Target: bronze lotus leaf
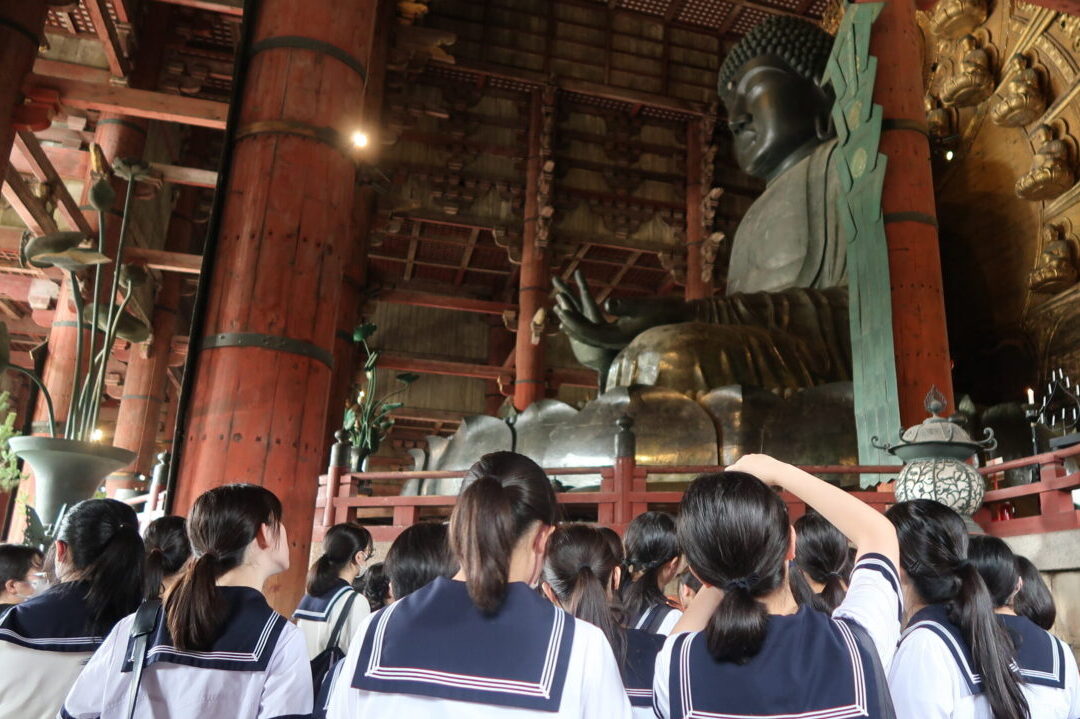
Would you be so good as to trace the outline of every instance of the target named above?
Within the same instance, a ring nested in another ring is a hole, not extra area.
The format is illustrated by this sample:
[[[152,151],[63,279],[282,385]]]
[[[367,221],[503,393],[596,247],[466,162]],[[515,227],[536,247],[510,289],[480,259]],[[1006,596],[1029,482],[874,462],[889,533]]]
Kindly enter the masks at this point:
[[[164,181],[154,172],[149,163],[133,158],[116,158],[113,164],[113,170],[116,175],[131,182],[145,183],[160,189]]]
[[[144,342],[149,338],[151,332],[149,326],[138,318],[124,311],[117,322],[116,337],[136,344]],[[108,313],[108,306],[97,303],[98,329],[102,331],[107,331]],[[91,303],[83,308],[83,318],[85,322],[92,323],[95,303]],[[114,315],[120,309],[115,307]]]
[[[102,177],[94,182],[88,195],[89,202],[94,209],[100,212],[104,212],[110,209],[113,205],[116,198],[116,193],[110,182],[106,177]]]
[[[88,237],[80,232],[58,232],[33,238],[27,244],[24,251],[28,263],[34,267],[43,268],[54,266],[69,271],[77,271],[94,265],[105,264],[112,260],[95,250],[78,247]]]
[[[149,280],[149,275],[144,266],[129,264],[123,264],[120,269],[120,283],[135,287],[139,287],[145,284]]]

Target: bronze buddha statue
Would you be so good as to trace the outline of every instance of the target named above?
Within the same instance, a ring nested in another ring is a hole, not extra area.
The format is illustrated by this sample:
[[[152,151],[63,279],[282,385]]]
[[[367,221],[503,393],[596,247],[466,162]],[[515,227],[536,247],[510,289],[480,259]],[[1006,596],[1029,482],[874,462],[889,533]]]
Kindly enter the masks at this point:
[[[1078,274],[1073,241],[1065,235],[1061,227],[1056,225],[1047,225],[1043,231],[1043,247],[1036,267],[1029,276],[1029,288],[1035,292],[1043,292],[1055,294],[1069,288],[1077,282]]]
[[[993,122],[999,126],[1012,127],[1024,127],[1040,117],[1046,108],[1046,99],[1041,87],[1041,79],[1037,70],[1030,65],[1030,61],[1021,53],[1012,57],[1006,70],[1008,78],[1001,91],[996,94],[990,108],[990,115]]]
[[[995,82],[991,67],[990,57],[986,50],[978,45],[978,41],[974,36],[969,34],[960,39],[961,58],[959,64],[959,71],[945,80],[942,87],[941,100],[947,107],[967,107],[977,105],[990,97],[994,90]]]
[[[1030,170],[1016,182],[1015,191],[1018,197],[1031,201],[1046,200],[1056,198],[1074,185],[1076,178],[1075,173],[1070,163],[1070,147],[1064,140],[1055,137],[1053,128],[1047,125],[1039,125],[1034,131],[1032,139],[1035,150]]]
[[[838,183],[831,169],[835,140],[829,116],[835,98],[820,82],[834,39],[814,24],[794,17],[774,16],[754,27],[729,53],[719,71],[718,90],[727,110],[737,164],[748,174],[767,180],[766,191],[751,205],[734,235],[725,296],[691,301],[676,298],[610,299],[605,306],[608,322],[579,279],[578,296],[559,279],[556,312],[580,362],[599,371],[602,387],[658,383],[694,395],[721,385],[744,384],[784,391],[850,378],[850,346],[847,307],[846,247],[840,235],[837,205]]]

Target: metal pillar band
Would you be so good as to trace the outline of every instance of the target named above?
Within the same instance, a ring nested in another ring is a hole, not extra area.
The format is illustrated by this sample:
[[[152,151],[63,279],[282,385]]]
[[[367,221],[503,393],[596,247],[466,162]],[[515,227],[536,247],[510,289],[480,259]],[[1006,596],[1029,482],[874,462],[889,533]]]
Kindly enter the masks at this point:
[[[278,36],[264,39],[252,45],[249,55],[253,56],[265,50],[284,48],[308,50],[331,57],[339,61],[357,73],[366,84],[367,78],[367,72],[363,63],[340,48],[327,42],[299,36]]]
[[[902,118],[885,118],[882,122],[882,131],[912,131],[920,134],[929,138],[929,131],[927,125],[920,121]]]
[[[221,333],[202,338],[199,347],[200,351],[219,348],[236,347],[251,347],[293,354],[316,360],[330,368],[333,368],[333,356],[331,352],[306,341],[274,335],[259,333]]]
[[[349,146],[342,134],[333,128],[313,125],[301,122],[288,120],[266,120],[255,122],[239,127],[235,133],[234,142],[245,138],[265,134],[292,135],[314,140],[324,144],[345,155],[349,160],[354,160],[349,150]]]
[[[904,212],[884,213],[884,221],[886,224],[902,222],[914,222],[929,225],[935,228],[939,227],[935,217],[925,213],[913,211]]]

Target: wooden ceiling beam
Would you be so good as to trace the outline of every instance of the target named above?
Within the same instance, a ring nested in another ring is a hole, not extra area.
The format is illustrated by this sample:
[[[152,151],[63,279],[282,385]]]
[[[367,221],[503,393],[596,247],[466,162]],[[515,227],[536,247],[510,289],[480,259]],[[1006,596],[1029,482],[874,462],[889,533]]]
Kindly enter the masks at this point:
[[[597,296],[596,300],[598,304],[603,303],[618,286],[627,273],[636,266],[636,264],[643,254],[642,252],[634,252],[619,270],[613,275],[611,280]]]
[[[394,304],[434,308],[501,316],[504,312],[516,309],[516,305],[508,303],[423,292],[398,289],[391,289],[380,292],[374,299],[379,302]]]
[[[459,285],[463,282],[466,273],[479,237],[480,228],[473,228],[467,241],[463,253],[460,267],[455,277],[454,284]]]
[[[156,2],[201,10],[205,10],[219,13],[235,17],[243,17],[243,4],[242,0],[156,0]]]
[[[34,337],[44,337],[48,335],[50,331],[50,327],[43,327],[31,318],[27,317],[23,317],[18,319],[11,319],[5,320],[9,334]]]
[[[201,272],[203,257],[199,255],[168,251],[164,250],[130,246],[125,249],[125,260],[141,262],[151,269],[167,272],[172,272],[191,275],[197,275]]]
[[[380,368],[403,372],[461,377],[497,381],[501,378],[505,381],[512,379],[513,372],[503,367],[457,360],[432,359],[399,352],[381,352],[379,358]],[[548,370],[548,375],[554,383],[559,384],[592,388],[596,386],[596,376],[594,371],[571,368],[554,368]]]
[[[116,25],[109,13],[105,0],[83,0],[83,5],[89,14],[101,44],[112,75],[118,78],[126,78],[131,69],[130,63],[124,52]]]
[[[420,235],[421,223],[414,223],[412,229],[412,234],[409,242],[407,259],[405,260],[404,279],[407,283],[412,277],[414,272],[416,257],[418,246],[418,239]]]
[[[402,407],[391,411],[391,417],[395,419],[437,423],[460,423],[468,412],[412,407]]]
[[[47,211],[43,203],[38,197],[34,196],[28,184],[18,172],[9,164],[6,171],[5,182],[3,188],[3,197],[9,202],[20,218],[36,236],[57,232],[58,228],[53,218]]]
[[[425,261],[390,255],[374,253],[370,253],[369,258],[375,260],[380,260],[411,265],[414,267],[428,267],[444,269],[457,270],[459,266],[455,264],[430,261]],[[478,273],[503,276],[510,274],[509,270],[501,269],[479,268],[474,267],[469,270]],[[404,278],[407,282],[409,277]]]
[[[86,180],[89,163],[89,152],[85,150],[41,144],[39,139],[38,144],[61,180]],[[199,187],[211,189],[216,188],[218,174],[214,171],[160,163],[150,163],[152,168],[161,174],[162,179],[166,182],[177,185]],[[36,174],[35,167],[22,153],[13,153],[11,163],[23,174]]]
[[[70,227],[91,236],[96,233],[90,224],[58,174],[42,146],[32,132],[21,129],[14,138],[14,149],[26,160],[33,174],[39,181],[48,185],[56,197],[58,210]]]
[[[27,302],[30,289],[34,278],[24,275],[16,275],[5,273],[0,273],[0,295],[6,298],[21,302]]]
[[[27,88],[39,87],[57,90],[61,99],[61,104],[78,109],[111,112],[130,116],[221,130],[225,129],[228,107],[227,103],[129,88],[105,83],[94,83],[57,77],[42,76],[35,73],[29,76]]]

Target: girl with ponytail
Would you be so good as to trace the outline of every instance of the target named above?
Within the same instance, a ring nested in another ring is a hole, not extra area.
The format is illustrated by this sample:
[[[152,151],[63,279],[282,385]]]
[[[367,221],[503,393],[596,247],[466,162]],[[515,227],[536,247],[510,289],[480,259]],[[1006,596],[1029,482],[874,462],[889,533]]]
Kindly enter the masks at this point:
[[[1013,667],[1016,654],[1011,640],[994,615],[994,603],[977,568],[968,559],[969,538],[963,519],[954,511],[938,502],[920,499],[894,505],[886,514],[896,527],[900,541],[907,623],[890,672],[890,682],[899,719],[1034,719]]]
[[[1050,631],[1054,626],[1056,619],[1056,606],[1052,595],[1045,581],[1033,563],[1026,557],[1017,554],[1016,558],[1017,570],[1022,584],[1012,603],[1013,608],[1018,615],[1026,617],[1045,630]]]
[[[144,535],[144,542],[146,550],[146,560],[144,570],[145,594],[146,598],[160,598],[166,596],[179,579],[181,572],[190,558],[192,553],[187,534],[186,520],[179,516],[164,516],[155,520],[148,525]]]
[[[557,522],[558,508],[550,480],[537,464],[523,455],[505,451],[484,455],[467,473],[450,522],[450,546],[461,568],[452,579],[441,577],[370,616],[360,628],[337,675],[327,712],[330,719],[400,719],[404,717],[439,717],[443,719],[492,719],[506,716],[563,719],[631,719],[630,707],[610,644],[601,630],[551,605],[536,592],[549,539]]]
[[[847,577],[850,570],[847,538],[835,527],[816,512],[808,512],[794,524],[797,539],[795,561],[808,583],[813,593],[811,601],[815,609],[831,614],[845,597]]]
[[[621,668],[623,681],[635,717],[652,719],[652,684],[655,658],[664,641],[663,636],[634,629],[624,629],[621,622],[622,613],[615,603],[621,568],[608,539],[599,529],[582,524],[560,526],[551,536],[544,565],[542,589],[550,601],[576,617],[600,628],[608,640]]]
[[[294,620],[305,636],[309,658],[313,659],[326,650],[336,627],[341,623],[341,628],[337,633],[337,645],[344,653],[348,649],[350,639],[370,611],[369,603],[354,590],[352,584],[372,555],[375,548],[370,532],[358,524],[342,523],[330,527],[323,540],[323,553],[309,569],[306,591],[293,615]]]
[[[1007,631],[1016,649],[1016,661],[1022,681],[1021,687],[1027,700],[1031,716],[1040,719],[1077,719],[1080,715],[1080,680],[1074,655],[1065,643],[1014,610],[1012,605],[1023,584],[1014,553],[1002,539],[989,536],[974,536],[970,538],[969,559],[978,571],[987,587],[993,601],[996,618]]]
[[[681,610],[664,595],[663,589],[675,577],[679,567],[680,554],[674,519],[667,512],[649,511],[636,516],[627,527],[624,540],[626,551],[625,568],[621,595],[629,624],[637,629],[665,635],[669,634],[681,616]]]
[[[679,542],[691,570],[703,585],[657,657],[654,681],[654,709],[661,719],[682,719],[693,716],[775,717],[779,716],[864,717],[890,719],[893,715],[884,673],[899,635],[901,606],[896,532],[885,517],[847,493],[796,468],[762,455],[747,455],[725,472],[697,477],[683,496],[677,525]],[[773,487],[789,492],[820,513],[858,546],[858,554],[847,595],[831,615],[796,603],[789,580],[796,541],[785,502]]]
[[[289,568],[289,544],[282,518],[282,507],[274,493],[252,484],[230,484],[212,489],[197,498],[189,516],[188,531],[194,556],[167,597],[149,637],[143,674],[137,693],[134,716],[140,719],[207,716],[249,719],[311,715],[313,705],[310,669],[302,633],[269,606],[261,591],[267,579]],[[122,719],[132,675],[130,653],[131,616],[118,623],[91,659],[64,702],[60,715],[66,719]]]
[[[76,504],[63,518],[54,545],[58,584],[41,594],[0,614],[0,718],[52,719],[88,659],[117,622],[137,608],[143,593],[142,567],[144,550],[135,512],[131,507],[112,499],[91,499]]]

